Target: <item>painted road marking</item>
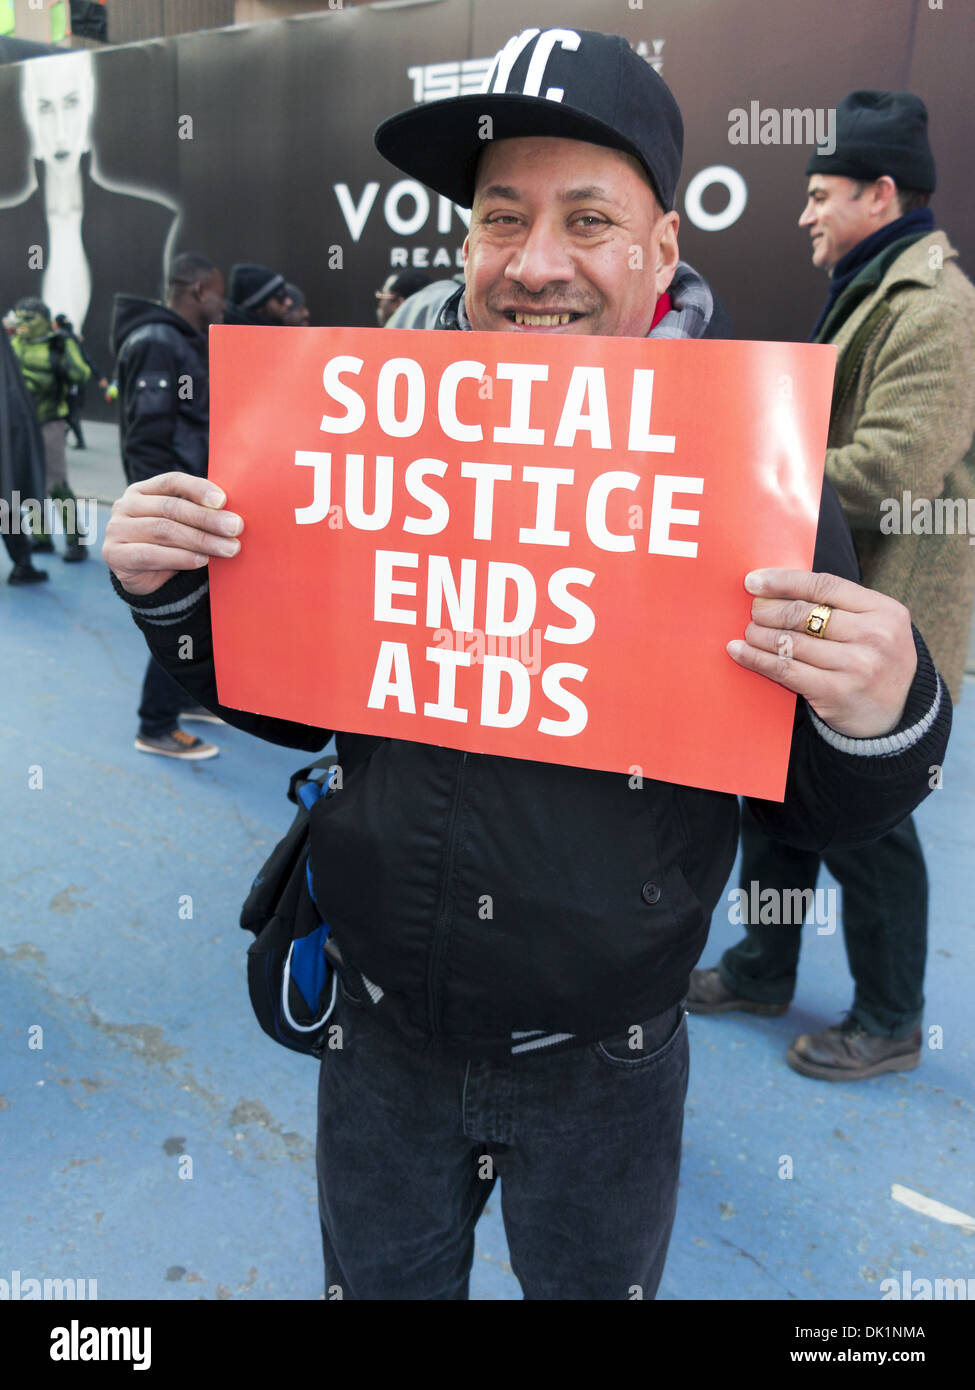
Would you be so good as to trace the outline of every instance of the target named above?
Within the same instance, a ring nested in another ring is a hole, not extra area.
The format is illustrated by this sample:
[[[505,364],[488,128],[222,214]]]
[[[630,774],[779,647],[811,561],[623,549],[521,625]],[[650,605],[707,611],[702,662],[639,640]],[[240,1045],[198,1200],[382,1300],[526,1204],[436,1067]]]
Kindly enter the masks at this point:
[[[920,1213],[947,1224],[957,1226],[971,1234],[975,1234],[975,1218],[895,1182],[891,1188],[891,1195],[893,1199]]]

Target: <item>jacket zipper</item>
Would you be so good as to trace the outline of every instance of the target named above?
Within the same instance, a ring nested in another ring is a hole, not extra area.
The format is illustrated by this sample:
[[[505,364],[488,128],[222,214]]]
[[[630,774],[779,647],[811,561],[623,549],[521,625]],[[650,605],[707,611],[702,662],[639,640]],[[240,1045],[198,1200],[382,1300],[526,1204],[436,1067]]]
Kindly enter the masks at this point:
[[[447,907],[454,867],[455,853],[456,824],[468,754],[463,752],[458,763],[446,834],[447,850],[434,938],[431,948],[428,976],[428,1007],[432,1037],[439,1038],[441,1031],[441,1013],[437,1000],[440,968],[449,932],[447,925]]]

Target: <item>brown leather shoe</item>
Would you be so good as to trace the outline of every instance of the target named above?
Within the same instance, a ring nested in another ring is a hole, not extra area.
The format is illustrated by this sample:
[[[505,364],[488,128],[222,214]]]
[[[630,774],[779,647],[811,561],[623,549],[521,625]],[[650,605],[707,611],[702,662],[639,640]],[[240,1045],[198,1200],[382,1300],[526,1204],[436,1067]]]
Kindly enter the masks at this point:
[[[886,1072],[909,1070],[918,1066],[921,1058],[921,1028],[905,1038],[897,1039],[869,1034],[849,1015],[842,1023],[814,1035],[800,1035],[787,1050],[786,1060],[794,1070],[806,1076],[829,1081],[851,1081],[869,1078]]]
[[[762,1016],[779,1017],[787,1012],[789,1004],[770,1004],[735,996],[723,983],[717,969],[696,969],[691,971],[689,991],[686,1002],[688,1012],[700,1014],[711,1014],[734,1011],[746,1012]]]

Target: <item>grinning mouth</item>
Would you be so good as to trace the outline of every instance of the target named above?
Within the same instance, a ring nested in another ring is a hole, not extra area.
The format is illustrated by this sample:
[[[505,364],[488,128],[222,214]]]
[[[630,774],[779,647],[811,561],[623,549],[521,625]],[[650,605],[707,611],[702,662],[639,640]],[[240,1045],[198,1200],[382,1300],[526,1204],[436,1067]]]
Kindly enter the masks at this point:
[[[515,310],[505,310],[503,315],[517,326],[534,327],[548,327],[563,326],[582,317],[580,313],[569,311],[542,313],[527,313]]]

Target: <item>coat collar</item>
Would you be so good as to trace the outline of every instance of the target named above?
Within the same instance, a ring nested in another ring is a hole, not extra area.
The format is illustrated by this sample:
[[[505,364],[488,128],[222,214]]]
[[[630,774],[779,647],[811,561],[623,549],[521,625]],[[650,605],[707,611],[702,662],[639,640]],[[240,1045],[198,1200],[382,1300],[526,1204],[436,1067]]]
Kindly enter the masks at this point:
[[[895,286],[903,284],[919,284],[926,288],[935,288],[944,265],[949,259],[957,259],[957,254],[942,231],[932,231],[910,239],[905,246],[903,242],[894,243],[869,262],[839,296],[815,337],[814,342],[832,342],[868,299],[872,302],[885,298]],[[933,259],[930,253],[935,246],[941,250],[941,256]]]
[[[896,284],[907,283],[918,283],[929,288],[935,287],[942,272],[943,266],[948,260],[957,259],[957,253],[943,231],[934,231],[919,238],[889,264],[880,282],[880,290],[885,292]],[[930,252],[935,247],[941,248],[940,258],[932,258]],[[931,259],[936,259],[938,263],[934,266]]]

